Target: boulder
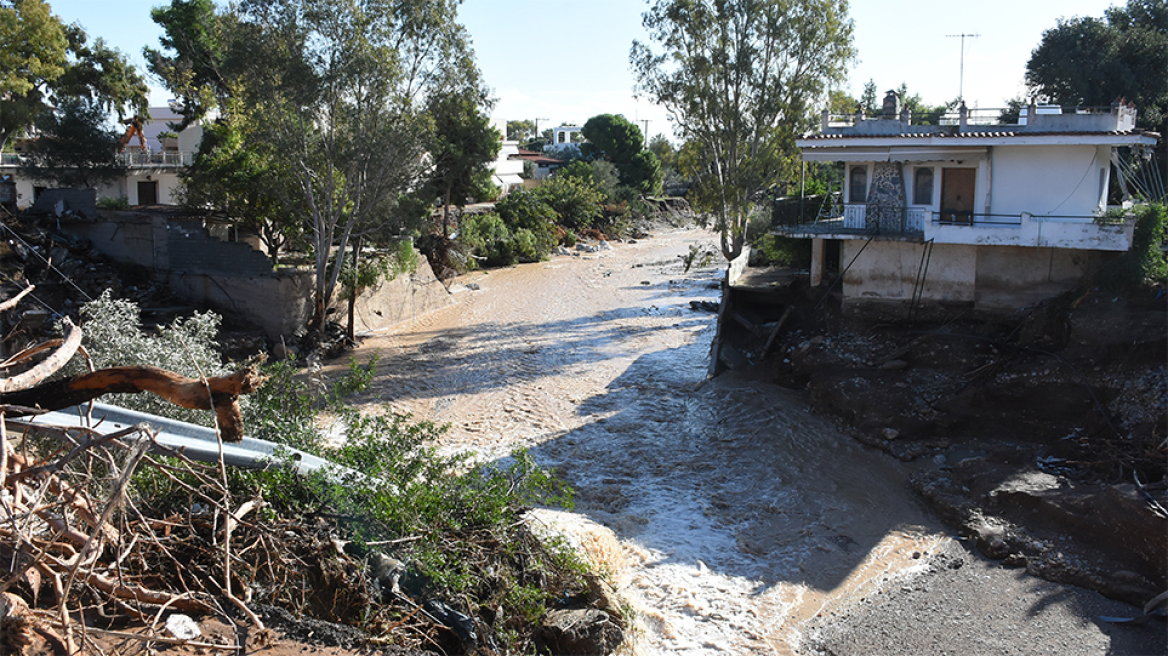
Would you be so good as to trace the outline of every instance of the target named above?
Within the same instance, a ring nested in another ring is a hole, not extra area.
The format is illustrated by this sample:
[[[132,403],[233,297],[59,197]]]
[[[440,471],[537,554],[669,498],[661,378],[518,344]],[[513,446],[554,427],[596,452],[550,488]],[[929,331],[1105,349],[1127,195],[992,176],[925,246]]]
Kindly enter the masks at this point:
[[[535,639],[540,653],[560,655],[584,655],[593,656],[612,653],[623,642],[623,632],[606,612],[596,609],[587,608],[583,609],[555,610],[548,613],[536,632]]]

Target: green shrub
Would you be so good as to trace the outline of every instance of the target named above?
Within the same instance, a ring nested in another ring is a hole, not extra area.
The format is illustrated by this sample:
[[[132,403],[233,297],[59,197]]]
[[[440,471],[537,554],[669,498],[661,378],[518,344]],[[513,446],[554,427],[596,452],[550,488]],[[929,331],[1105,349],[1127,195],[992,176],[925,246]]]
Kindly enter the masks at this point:
[[[1132,248],[1111,260],[1098,272],[1097,279],[1100,285],[1114,291],[1120,291],[1140,289],[1149,284],[1168,283],[1168,262],[1165,258],[1163,247],[1168,231],[1168,206],[1161,204],[1148,204],[1135,207],[1135,222]]]
[[[80,312],[84,343],[95,368],[122,366],[154,366],[192,378],[223,375],[228,371],[222,361],[215,342],[221,318],[213,312],[193,313],[189,318],[177,318],[169,325],[150,332],[142,330],[139,307],[131,301],[113,298],[107,289],[99,298],[83,305]],[[104,401],[143,412],[156,414],[211,427],[215,418],[211,413],[180,408],[152,394],[124,394],[104,396]],[[70,364],[65,373],[80,374],[86,367],[78,355]]]
[[[557,175],[535,190],[538,197],[554,211],[560,224],[569,229],[580,230],[590,227],[601,215],[601,205],[604,200],[604,194],[590,181],[577,177]]]
[[[116,198],[110,197],[102,197],[97,200],[96,205],[99,209],[118,210],[129,210],[131,206],[126,195],[122,195]]]

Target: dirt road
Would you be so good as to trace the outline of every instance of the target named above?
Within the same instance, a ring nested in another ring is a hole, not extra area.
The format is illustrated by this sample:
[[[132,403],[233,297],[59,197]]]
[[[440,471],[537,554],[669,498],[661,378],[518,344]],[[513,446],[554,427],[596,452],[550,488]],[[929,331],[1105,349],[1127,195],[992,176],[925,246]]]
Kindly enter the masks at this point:
[[[443,448],[475,451],[485,459],[504,458],[515,447],[527,447],[542,464],[558,468],[577,491],[576,512],[537,511],[535,520],[566,532],[602,567],[607,567],[638,612],[634,654],[938,653],[938,644],[962,653],[1163,654],[1163,625],[1117,628],[1091,619],[1090,613],[1131,614],[1132,609],[1074,589],[1044,583],[976,559],[918,504],[907,485],[905,466],[852,441],[824,419],[809,413],[802,394],[738,376],[706,380],[706,356],[716,317],[690,309],[692,300],[717,301],[720,268],[684,272],[679,257],[695,244],[714,246],[712,234],[693,230],[667,233],[600,253],[466,276],[457,304],[366,342],[355,357],[381,356],[377,381],[358,402],[452,425]],[[979,638],[991,635],[998,641],[981,651]],[[1003,593],[1018,603],[993,603]]]

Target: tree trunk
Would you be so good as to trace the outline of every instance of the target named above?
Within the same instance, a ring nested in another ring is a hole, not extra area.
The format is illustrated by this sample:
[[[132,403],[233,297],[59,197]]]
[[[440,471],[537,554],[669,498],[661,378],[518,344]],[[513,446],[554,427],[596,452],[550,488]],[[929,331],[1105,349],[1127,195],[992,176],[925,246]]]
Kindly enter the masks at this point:
[[[240,441],[244,435],[238,396],[255,391],[267,379],[253,367],[248,367],[228,376],[214,377],[204,380],[187,378],[155,367],[129,366],[110,368],[53,381],[32,387],[0,394],[0,405],[12,406],[6,409],[9,416],[21,416],[21,408],[39,408],[43,410],[59,410],[93,400],[106,394],[150,392],[187,409],[214,410],[218,418],[221,435],[225,441]]]
[[[354,273],[353,278],[353,287],[349,290],[348,307],[348,327],[347,334],[350,342],[355,342],[355,302],[359,291],[358,278],[358,273],[359,253],[362,239],[359,237],[354,240],[351,266]]]

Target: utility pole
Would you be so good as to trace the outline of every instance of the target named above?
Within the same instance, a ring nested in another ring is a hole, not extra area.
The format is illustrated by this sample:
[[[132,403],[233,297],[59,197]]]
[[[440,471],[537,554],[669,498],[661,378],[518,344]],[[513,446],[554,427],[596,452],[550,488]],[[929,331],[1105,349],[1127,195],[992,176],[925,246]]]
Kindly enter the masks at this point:
[[[544,118],[540,118],[538,117],[534,119],[535,127],[535,133],[533,137],[535,139],[540,138],[539,125],[540,121],[545,121],[550,119]]]
[[[644,142],[643,147],[647,149],[649,141],[649,137],[648,124],[652,121],[646,119],[638,121],[644,124],[644,135],[643,133]]]
[[[961,38],[961,52],[960,65],[959,88],[959,101],[963,101],[963,81],[964,59],[964,42],[966,38],[976,38],[980,37],[980,34],[972,34],[962,33],[960,34],[945,35],[949,38]]]

